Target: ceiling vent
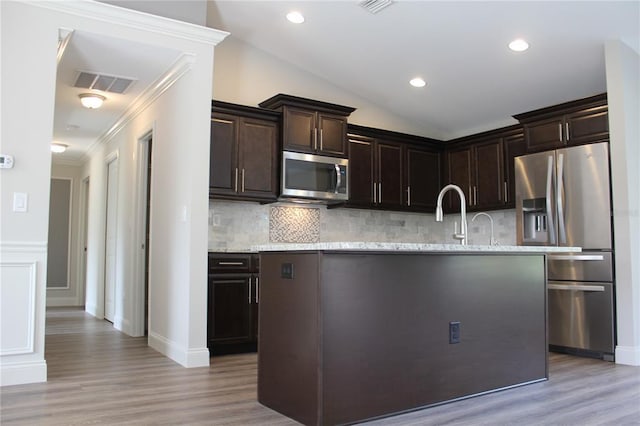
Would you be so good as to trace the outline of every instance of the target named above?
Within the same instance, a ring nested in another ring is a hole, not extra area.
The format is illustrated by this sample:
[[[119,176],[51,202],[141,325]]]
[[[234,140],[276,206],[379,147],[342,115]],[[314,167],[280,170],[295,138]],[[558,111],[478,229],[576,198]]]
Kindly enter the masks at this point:
[[[379,12],[383,9],[391,5],[394,2],[391,0],[365,0],[359,2],[360,6],[368,11],[373,14],[375,14]]]
[[[78,76],[73,86],[78,88],[99,90],[101,91],[122,94],[128,89],[135,80],[130,78],[106,75],[107,74],[100,74],[82,71],[79,71]]]

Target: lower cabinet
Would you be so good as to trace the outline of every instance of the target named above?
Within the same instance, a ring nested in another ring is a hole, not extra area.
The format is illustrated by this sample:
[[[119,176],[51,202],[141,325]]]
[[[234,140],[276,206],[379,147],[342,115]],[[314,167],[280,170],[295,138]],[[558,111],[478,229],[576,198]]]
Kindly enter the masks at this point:
[[[253,352],[257,351],[258,325],[259,279],[258,270],[258,256],[254,254],[232,253],[209,253],[208,298],[208,348],[212,356],[248,352]]]

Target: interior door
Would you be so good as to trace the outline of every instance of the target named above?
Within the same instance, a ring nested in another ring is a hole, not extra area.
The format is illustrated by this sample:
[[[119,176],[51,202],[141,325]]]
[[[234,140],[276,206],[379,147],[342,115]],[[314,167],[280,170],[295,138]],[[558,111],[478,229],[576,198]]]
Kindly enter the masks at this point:
[[[106,213],[105,250],[105,263],[104,318],[109,321],[114,322],[116,306],[116,288],[117,220],[118,168],[118,160],[117,158],[107,164],[107,200]]]

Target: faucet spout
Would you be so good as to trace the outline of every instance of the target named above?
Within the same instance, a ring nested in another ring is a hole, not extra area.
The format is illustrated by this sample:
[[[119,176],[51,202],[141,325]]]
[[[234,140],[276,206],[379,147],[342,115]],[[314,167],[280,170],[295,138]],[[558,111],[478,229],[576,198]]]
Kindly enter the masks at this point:
[[[460,240],[462,245],[466,245],[467,241],[467,231],[466,208],[466,200],[463,190],[458,186],[453,184],[449,184],[443,187],[438,196],[435,217],[436,222],[442,222],[443,218],[442,201],[445,193],[450,190],[454,190],[458,193],[460,200],[461,228],[460,233],[454,233],[453,238]]]
[[[489,219],[490,223],[490,231],[491,229],[490,240],[489,245],[497,245],[497,242],[494,237],[494,225],[492,217],[488,214],[484,212],[478,212],[480,213],[476,213],[472,218],[471,221],[474,222],[477,217],[480,216],[485,216]]]

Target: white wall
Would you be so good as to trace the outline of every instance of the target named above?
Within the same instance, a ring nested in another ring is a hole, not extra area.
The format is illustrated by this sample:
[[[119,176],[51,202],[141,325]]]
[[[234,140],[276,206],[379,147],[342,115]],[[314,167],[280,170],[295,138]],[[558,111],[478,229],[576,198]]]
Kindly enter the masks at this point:
[[[235,38],[231,35],[216,48],[216,59],[213,76],[214,83],[213,99],[251,106],[256,106],[261,102],[279,93],[283,93],[357,108],[349,117],[350,123],[439,139],[444,139],[444,133],[438,129],[430,129],[429,135],[424,135],[424,130],[391,113],[356,94],[337,87],[329,81],[315,76]]]
[[[156,123],[152,207],[151,277],[153,288],[150,317],[150,345],[185,366],[208,365],[209,357],[206,345],[206,277],[208,164],[211,80],[214,45],[225,37],[225,33],[92,2],[52,2],[30,3],[0,1],[2,29],[2,152],[16,156],[16,168],[2,172],[0,258],[2,312],[0,319],[4,328],[0,342],[0,378],[3,385],[47,380],[44,355],[45,283],[47,234],[51,157],[49,146],[52,138],[58,29],[64,27],[154,44],[184,52],[192,59],[185,74],[150,106],[139,107],[141,112],[111,142],[97,149],[83,174],[91,176],[88,260],[92,271],[88,278],[87,299],[98,313],[100,301],[104,243],[104,157],[110,149],[119,149],[121,162],[121,199],[121,257],[131,253],[133,228],[128,216],[132,197],[130,180],[135,142],[141,128]],[[29,213],[13,213],[10,206],[13,192],[29,193]],[[129,300],[127,281],[131,279],[130,266],[123,262],[119,271],[123,300]],[[125,304],[121,313],[123,325],[132,308]],[[6,324],[21,325],[10,329]]]
[[[616,363],[640,366],[640,173],[640,55],[621,41],[610,41],[605,46],[606,72],[610,121],[612,177],[614,210],[616,291],[617,307],[617,334]]]
[[[71,200],[69,254],[68,271],[68,288],[48,288],[46,292],[46,306],[84,306],[84,284],[82,280],[81,264],[83,253],[82,254],[83,245],[80,240],[81,236],[79,231],[81,225],[80,221],[81,215],[80,195],[82,180],[82,168],[77,166],[57,164],[53,163],[51,170],[51,176],[54,178],[66,178],[71,179]]]

